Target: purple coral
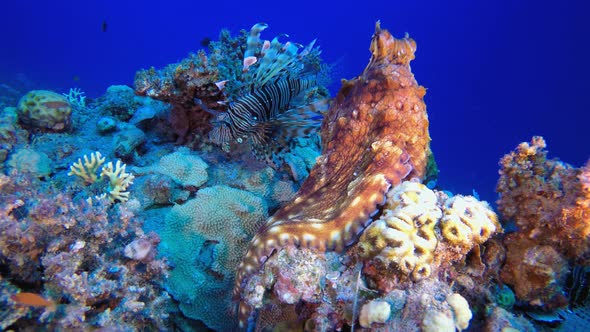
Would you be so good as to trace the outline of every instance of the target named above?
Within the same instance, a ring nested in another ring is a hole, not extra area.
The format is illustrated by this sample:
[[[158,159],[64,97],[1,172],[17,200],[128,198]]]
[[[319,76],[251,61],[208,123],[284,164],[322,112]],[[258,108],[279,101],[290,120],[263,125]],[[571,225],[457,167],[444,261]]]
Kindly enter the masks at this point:
[[[124,256],[125,243],[133,243],[134,238],[138,241],[148,241],[153,247],[159,240],[155,234],[144,235],[141,229],[142,222],[133,213],[133,201],[110,209],[107,200],[99,200],[92,205],[83,200],[74,201],[71,197],[28,175],[13,172],[10,176],[0,175],[0,206],[4,207],[0,212],[0,229],[3,234],[0,240],[0,261],[11,280],[17,280],[23,291],[38,293],[57,304],[56,313],[46,311],[36,321],[19,319],[10,326],[17,329],[35,323],[37,328],[55,329],[60,328],[83,330],[93,327],[116,328],[130,331],[148,329],[166,330],[168,325],[168,314],[166,310],[170,298],[160,285],[168,270],[165,261],[155,259],[154,248],[140,260],[129,259]],[[11,302],[13,308],[19,307],[18,303]],[[40,315],[40,310],[34,310],[33,315]]]

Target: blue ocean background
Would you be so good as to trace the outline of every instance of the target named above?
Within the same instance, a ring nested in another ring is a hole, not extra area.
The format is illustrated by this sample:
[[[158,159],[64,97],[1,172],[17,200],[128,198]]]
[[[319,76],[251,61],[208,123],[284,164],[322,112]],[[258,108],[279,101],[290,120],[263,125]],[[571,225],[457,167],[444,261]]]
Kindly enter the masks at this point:
[[[418,48],[412,69],[419,83],[428,89],[426,98],[434,153],[440,169],[439,185],[449,191],[470,194],[474,189],[484,200],[494,201],[499,159],[519,143],[537,135],[545,136],[550,154],[576,166],[582,165],[590,156],[589,110],[590,64],[588,11],[583,1],[500,1],[488,2],[466,1],[346,1],[334,2],[306,1],[289,2],[265,1],[248,2],[152,1],[4,1],[0,13],[1,56],[0,67],[0,83],[16,86],[26,84],[28,89],[49,89],[64,93],[73,87],[81,88],[90,99],[102,96],[108,86],[116,84],[132,85],[135,71],[153,66],[159,69],[201,48],[200,41],[206,38],[216,39],[221,28],[227,28],[234,34],[259,22],[269,23],[268,37],[287,32],[293,40],[305,43],[317,38],[326,62],[336,64],[331,92],[336,93],[341,78],[351,79],[363,70],[369,58],[368,46],[377,19],[398,38],[407,32],[417,41]]]

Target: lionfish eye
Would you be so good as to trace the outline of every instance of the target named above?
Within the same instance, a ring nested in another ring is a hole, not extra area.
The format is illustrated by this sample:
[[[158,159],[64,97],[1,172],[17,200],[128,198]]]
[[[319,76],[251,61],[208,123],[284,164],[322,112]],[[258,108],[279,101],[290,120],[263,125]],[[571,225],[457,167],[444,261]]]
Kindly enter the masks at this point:
[[[258,119],[258,117],[257,116],[253,116],[253,120],[257,121]]]

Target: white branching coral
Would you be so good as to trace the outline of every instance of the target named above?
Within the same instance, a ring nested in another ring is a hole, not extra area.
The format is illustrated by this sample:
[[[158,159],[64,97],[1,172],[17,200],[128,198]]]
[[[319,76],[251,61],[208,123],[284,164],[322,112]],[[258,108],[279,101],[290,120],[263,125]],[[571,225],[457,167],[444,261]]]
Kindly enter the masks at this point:
[[[86,104],[86,98],[85,94],[81,89],[77,88],[70,88],[69,92],[68,94],[64,93],[63,94],[71,105],[81,108],[85,108]]]
[[[126,165],[119,160],[116,163],[110,162],[102,167],[100,174],[100,178],[108,178],[108,186],[103,194],[96,195],[95,198],[100,199],[107,198],[112,203],[117,201],[124,202],[129,199],[129,192],[126,191],[135,178],[133,174],[126,172]],[[84,162],[80,159],[71,166],[68,175],[75,175],[84,180],[86,186],[96,183],[98,179],[97,170],[105,162],[105,158],[98,151],[91,154],[90,158],[84,154]]]

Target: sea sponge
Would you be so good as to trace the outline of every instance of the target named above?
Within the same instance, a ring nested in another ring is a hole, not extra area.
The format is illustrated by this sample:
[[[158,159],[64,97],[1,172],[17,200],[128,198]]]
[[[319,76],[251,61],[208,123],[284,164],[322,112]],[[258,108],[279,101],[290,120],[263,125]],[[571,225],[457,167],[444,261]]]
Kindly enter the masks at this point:
[[[363,305],[361,309],[359,317],[359,322],[362,327],[366,328],[370,328],[372,323],[385,323],[388,319],[391,313],[391,308],[390,304],[384,301],[377,300],[373,300]]]
[[[433,309],[426,311],[423,319],[421,323],[421,327],[423,332],[455,332],[455,324],[453,318],[443,312]]]
[[[33,90],[24,95],[20,100],[18,104],[18,118],[21,123],[31,127],[49,131],[62,132],[68,129],[71,123],[71,118],[72,108],[67,99],[63,96],[54,92],[45,90]]]
[[[451,306],[454,315],[455,325],[458,330],[461,331],[467,328],[472,317],[472,313],[469,306],[467,300],[457,293],[453,293],[446,298],[447,303]]]
[[[428,332],[433,331],[439,332],[443,331],[450,332],[461,331],[467,328],[472,317],[472,313],[466,300],[459,293],[451,293],[446,298],[446,305],[438,306],[434,306],[430,305],[424,315],[421,323],[422,331]]]
[[[374,257],[388,266],[392,264],[398,268],[404,275],[411,275],[414,281],[429,276],[431,272],[430,263],[433,257],[433,253],[437,245],[437,240],[434,229],[442,215],[442,211],[437,205],[436,195],[424,185],[417,182],[411,182],[407,181],[388,192],[386,208],[382,217],[367,228],[360,240],[361,252],[366,256]]]
[[[486,202],[479,201],[472,196],[467,196],[457,195],[445,201],[444,208],[444,215],[441,221],[442,234],[447,241],[454,245],[460,245],[466,247],[471,247],[476,243],[480,244],[484,242],[495,232],[501,228],[497,216],[490,208]]]

